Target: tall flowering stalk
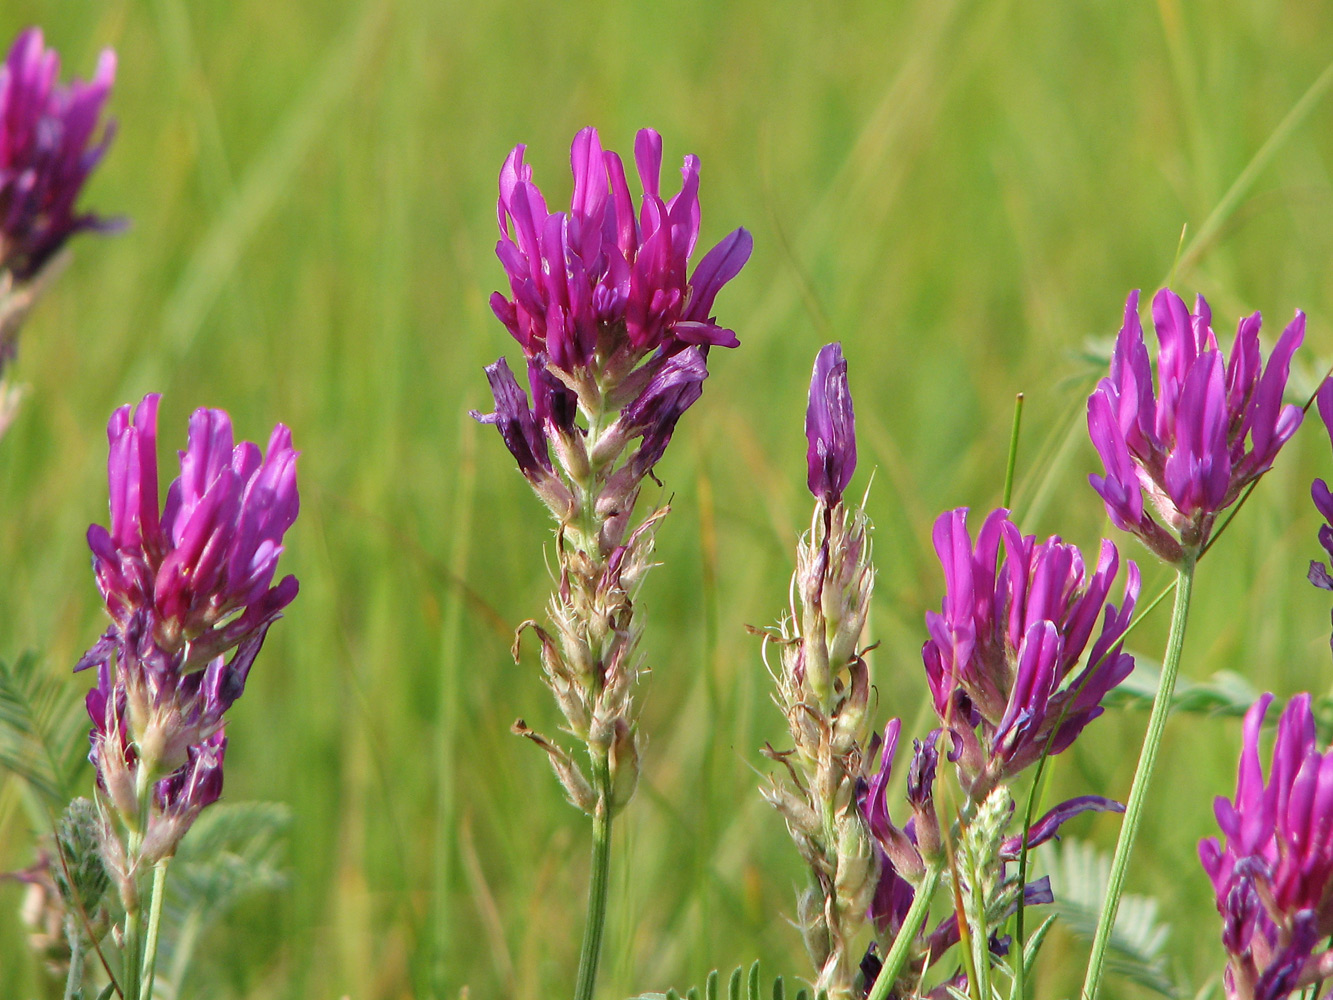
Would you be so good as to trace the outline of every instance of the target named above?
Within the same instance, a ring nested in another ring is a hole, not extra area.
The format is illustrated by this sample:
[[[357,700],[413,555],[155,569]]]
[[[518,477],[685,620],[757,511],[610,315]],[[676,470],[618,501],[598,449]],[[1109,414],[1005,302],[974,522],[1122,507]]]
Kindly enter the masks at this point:
[[[518,722],[516,729],[546,750],[570,801],[593,818],[592,880],[576,997],[585,1000],[592,995],[604,921],[611,819],[633,794],[640,766],[633,690],[639,667],[638,639],[642,628],[632,598],[651,563],[653,537],[665,506],[634,521],[641,486],[663,454],[680,417],[701,395],[709,347],[737,347],[735,334],[713,321],[712,308],[718,291],[741,270],[752,250],[750,234],[738,228],[689,268],[700,228],[699,160],[685,157],[680,191],[667,199],[660,190],[662,139],[652,129],[639,131],[633,152],[643,196],[636,208],[619,155],[602,149],[596,129],[586,128],[575,137],[570,157],[575,182],[569,210],[550,212],[518,145],[506,160],[500,174],[498,255],[509,280],[509,294],[495,292],[491,308],[523,349],[528,387],[525,391],[503,357],[485,369],[495,401],[495,412],[474,417],[496,426],[523,474],[556,520],[559,584],[549,607],[551,630],[527,621],[540,640],[542,667],[571,735],[585,744],[590,760],[587,772],[568,751]]]
[[[91,81],[58,85],[59,56],[46,46],[39,28],[29,28],[20,33],[0,69],[0,434],[12,418],[18,395],[4,379],[4,371],[15,354],[18,332],[31,306],[56,270],[59,252],[70,237],[79,231],[111,228],[116,224],[76,208],[83,185],[104,154],[114,133],[114,125],[98,123],[115,75],[116,61],[113,51],[103,50]]]
[[[1138,314],[1138,292],[1130,293],[1108,375],[1088,399],[1088,430],[1105,467],[1105,476],[1089,476],[1113,524],[1136,535],[1149,549],[1177,569],[1175,600],[1160,682],[1132,786],[1083,987],[1083,1000],[1094,1000],[1178,675],[1196,563],[1209,542],[1218,516],[1269,469],[1282,445],[1294,434],[1302,419],[1301,407],[1282,404],[1292,356],[1304,337],[1305,317],[1299,310],[1281,335],[1265,366],[1259,340],[1260,314],[1241,319],[1228,360],[1211,327],[1211,310],[1201,296],[1191,312],[1179,297],[1166,288],[1153,297],[1152,316],[1159,344],[1156,389]]]
[[[785,716],[794,746],[789,752],[766,751],[786,767],[782,777],[774,777],[762,793],[780,811],[811,873],[811,883],[798,900],[798,924],[817,972],[816,990],[827,990],[831,1000],[855,997],[859,955],[853,948],[875,896],[880,864],[870,827],[857,799],[869,768],[871,678],[861,645],[874,580],[868,519],[862,507],[845,505],[843,496],[856,464],[853,408],[841,346],[835,342],[821,349],[814,365],[805,425],[808,442],[808,484],[815,501],[811,527],[798,544],[790,614],[766,638],[780,648],[780,667],[768,666],[777,686],[776,701]]]
[[[1226,843],[1212,837],[1199,842],[1199,857],[1214,887],[1217,907],[1223,922],[1222,941],[1229,957],[1224,982],[1228,1000],[1279,1000],[1333,976],[1333,949],[1326,948],[1333,924],[1333,751],[1318,751],[1309,694],[1294,697],[1279,718],[1267,781],[1261,766],[1259,745],[1262,723],[1274,697],[1267,693],[1247,712],[1234,801],[1218,796],[1214,811]]]
[[[90,759],[96,768],[98,801],[104,812],[102,858],[125,907],[122,991],[127,1000],[147,1000],[151,996],[158,922],[167,864],[200,811],[217,800],[222,791],[226,712],[240,696],[270,626],[298,593],[293,575],[273,583],[285,533],[297,516],[299,503],[290,430],[278,424],[264,454],[251,442],[234,443],[230,419],[224,411],[200,409],[191,416],[187,449],[180,453],[180,475],[167,488],[165,506],[159,509],[156,430],[159,396],[149,394],[136,408],[120,407],[109,422],[110,527],[93,524],[88,531],[96,578],[112,624],[75,668],[96,670],[96,684],[86,698],[92,724]],[[142,878],[153,869],[148,934],[143,936]]]

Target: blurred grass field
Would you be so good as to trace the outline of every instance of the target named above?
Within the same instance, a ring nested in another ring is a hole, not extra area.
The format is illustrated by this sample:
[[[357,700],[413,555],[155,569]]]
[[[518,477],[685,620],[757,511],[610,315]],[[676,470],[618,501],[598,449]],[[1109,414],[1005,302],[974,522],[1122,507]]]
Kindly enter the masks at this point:
[[[603,997],[683,985],[760,956],[769,971],[802,975],[808,962],[787,916],[802,868],[781,824],[755,793],[760,744],[785,739],[747,623],[769,623],[784,606],[794,538],[807,518],[801,423],[809,365],[821,342],[844,341],[858,416],[880,574],[872,621],[881,716],[923,721],[922,615],[941,595],[928,527],[942,508],[999,503],[1014,393],[1027,394],[1015,505],[1024,527],[1091,545],[1109,528],[1085,475],[1099,466],[1083,432],[1083,402],[1098,372],[1088,347],[1114,334],[1128,289],[1160,286],[1187,227],[1175,288],[1206,293],[1228,337],[1240,312],[1264,309],[1269,344],[1298,305],[1311,319],[1295,385],[1307,392],[1333,358],[1333,99],[1316,94],[1289,128],[1280,125],[1329,65],[1333,8],[1290,1],[1023,4],[1014,0],[616,5],[365,0],[4,2],[0,39],[39,23],[71,72],[85,77],[106,44],[121,57],[111,105],[121,129],[84,202],[132,221],[124,236],[78,239],[72,266],[26,327],[16,374],[31,390],[0,451],[0,658],[32,648],[61,676],[103,628],[83,530],[106,516],[104,424],[114,405],[162,390],[162,454],[183,445],[187,414],[199,404],[229,408],[243,436],[262,441],[278,419],[295,430],[303,506],[283,563],[303,584],[231,717],[226,798],[291,804],[290,889],[250,903],[211,935],[191,996],[255,998],[546,997],[567,993],[576,963],[587,862],[587,823],[564,803],[542,755],[508,733],[515,716],[552,731],[555,715],[532,662],[510,662],[511,627],[544,610],[549,526],[494,432],[465,417],[488,400],[481,365],[517,350],[486,306],[503,277],[495,256],[495,178],[507,150],[521,141],[553,206],[568,197],[568,142],[585,123],[622,151],[643,124],[663,132],[668,160],[700,155],[705,244],[741,224],[755,233],[755,257],[716,308],[743,346],[714,354],[710,381],[658,471],[675,510],[659,535],[661,563],[642,592],[651,673],[642,695],[647,766],[636,802],[617,827]],[[1183,670],[1188,678],[1230,669],[1281,695],[1330,689],[1328,597],[1303,581],[1317,547],[1308,479],[1333,472],[1328,440],[1315,420],[1299,434],[1200,572]],[[1219,975],[1223,952],[1194,843],[1212,830],[1211,797],[1232,788],[1239,723],[1193,715],[1173,721],[1129,889],[1161,898],[1179,978],[1192,989]],[[1097,722],[1055,768],[1054,790],[1126,795],[1145,715],[1118,711]],[[0,885],[0,994],[25,998],[36,991],[11,885]],[[14,783],[0,774],[0,871],[30,863],[32,825]],[[1036,995],[1067,996],[1078,986],[1084,947],[1065,938],[1047,954]],[[1164,605],[1133,638],[1134,649],[1159,658],[1168,614]],[[1110,846],[1114,821],[1081,819],[1072,834]],[[1170,578],[1130,542],[1152,595]],[[1144,995],[1113,979],[1105,996]]]

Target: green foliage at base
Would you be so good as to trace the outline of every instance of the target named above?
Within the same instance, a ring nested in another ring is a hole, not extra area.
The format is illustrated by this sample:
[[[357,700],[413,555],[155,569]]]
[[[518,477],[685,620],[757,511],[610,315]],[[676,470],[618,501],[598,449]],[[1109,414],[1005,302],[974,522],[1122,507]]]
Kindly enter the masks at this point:
[[[709,973],[701,991],[699,987],[691,987],[683,994],[673,988],[664,993],[642,993],[629,1000],[789,1000],[811,1000],[811,991],[805,986],[797,986],[794,993],[789,994],[786,982],[781,976],[770,982],[762,978],[760,964],[757,959],[747,970],[743,966],[734,969],[729,978],[724,993],[721,984],[720,972],[716,969]],[[827,995],[822,991],[815,996],[813,1000],[827,1000]]]

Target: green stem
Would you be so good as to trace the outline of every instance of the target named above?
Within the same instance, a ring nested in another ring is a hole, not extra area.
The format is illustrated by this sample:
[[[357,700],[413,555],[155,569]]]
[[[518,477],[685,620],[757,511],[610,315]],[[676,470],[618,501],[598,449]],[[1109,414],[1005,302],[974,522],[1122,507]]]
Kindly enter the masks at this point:
[[[151,1000],[154,983],[157,947],[167,872],[170,858],[166,857],[158,861],[154,868],[149,917],[139,1000]]]
[[[886,1000],[896,982],[915,944],[918,933],[928,914],[930,905],[941,878],[944,867],[944,860],[942,856],[928,865],[924,878],[916,888],[912,904],[886,957],[867,1000]]]
[[[140,980],[140,968],[139,961],[141,952],[140,943],[138,905],[127,908],[126,914],[123,947],[122,951],[123,987],[126,1000],[137,1000]]]
[[[1190,557],[1179,568],[1171,622],[1159,687],[1153,706],[1113,860],[1106,894],[1096,931],[1082,993],[1083,1000],[1095,999],[1126,878],[1131,854],[1141,821],[1152,776],[1170,708],[1181,657],[1195,569],[1194,559]]]
[[[599,961],[608,897],[611,829],[611,795],[609,761],[606,750],[594,755],[593,778],[597,795],[597,805],[593,819],[591,868],[586,921],[574,1000],[591,1000]]]
[[[146,759],[141,758],[136,774],[136,797],[138,805],[137,815],[128,823],[127,850],[130,882],[128,896],[122,888],[122,898],[126,911],[122,966],[123,970],[124,1000],[136,1000],[140,995],[142,968],[142,946],[140,938],[141,902],[139,888],[139,866],[142,859],[142,849],[151,816],[152,776],[154,769]]]
[[[65,917],[65,935],[70,948],[70,964],[63,996],[65,1000],[70,1000],[81,992],[83,982],[84,956],[82,943],[83,933],[76,918],[72,914]]]

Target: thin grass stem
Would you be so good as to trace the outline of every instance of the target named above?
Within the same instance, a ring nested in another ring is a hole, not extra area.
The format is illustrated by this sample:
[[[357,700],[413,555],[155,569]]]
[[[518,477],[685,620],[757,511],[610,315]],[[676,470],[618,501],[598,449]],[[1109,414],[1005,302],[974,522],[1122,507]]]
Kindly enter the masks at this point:
[[[145,944],[139,1000],[151,1000],[153,993],[158,942],[167,874],[170,858],[165,857],[155,863],[150,901],[150,909]]]
[[[1020,392],[1016,395],[1003,490],[1002,507],[1009,509],[1011,505],[1024,400],[1024,394]]]

